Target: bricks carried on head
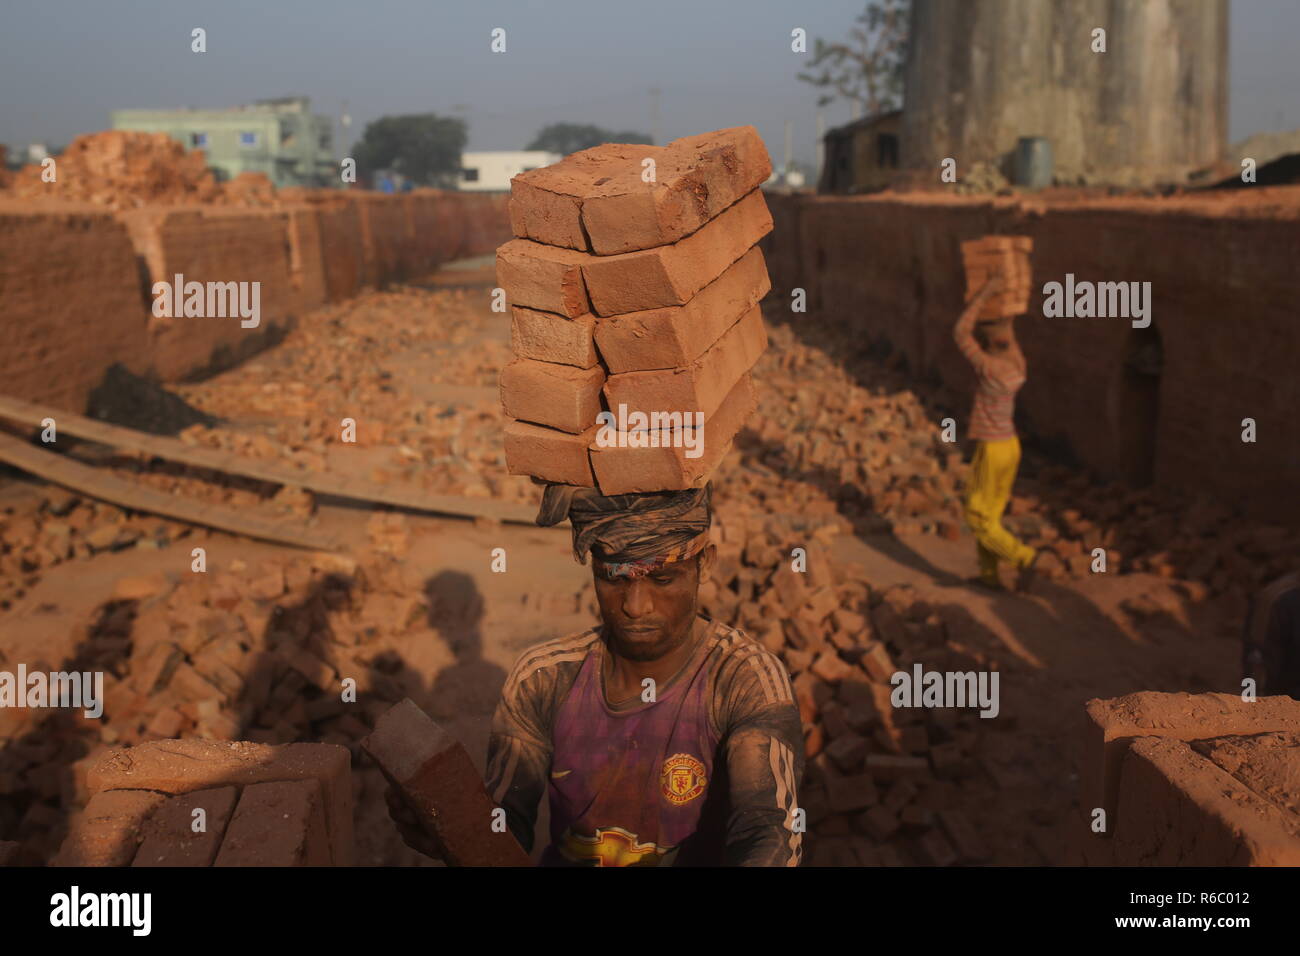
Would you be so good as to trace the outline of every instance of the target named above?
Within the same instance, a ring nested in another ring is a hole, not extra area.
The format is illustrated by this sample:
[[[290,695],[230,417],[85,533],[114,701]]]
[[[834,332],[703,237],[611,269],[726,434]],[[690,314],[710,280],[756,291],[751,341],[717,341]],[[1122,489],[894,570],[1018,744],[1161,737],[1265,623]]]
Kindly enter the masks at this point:
[[[987,282],[996,277],[1000,277],[1002,285],[982,306],[978,316],[982,320],[993,320],[1022,314],[1028,310],[1032,278],[1032,267],[1030,261],[1033,245],[1032,238],[1025,236],[986,236],[980,239],[963,242],[961,248],[966,278],[965,302],[969,303]]]
[[[510,213],[515,239],[498,248],[496,275],[511,307],[514,360],[501,372],[502,404],[507,416],[505,450],[509,473],[598,489],[604,494],[680,490],[705,484],[757,404],[750,372],[768,343],[758,303],[771,288],[759,242],[774,226],[759,186],[771,173],[771,161],[757,131],[748,125],[684,138],[665,145],[607,144],[573,154],[561,162],[513,177]]]

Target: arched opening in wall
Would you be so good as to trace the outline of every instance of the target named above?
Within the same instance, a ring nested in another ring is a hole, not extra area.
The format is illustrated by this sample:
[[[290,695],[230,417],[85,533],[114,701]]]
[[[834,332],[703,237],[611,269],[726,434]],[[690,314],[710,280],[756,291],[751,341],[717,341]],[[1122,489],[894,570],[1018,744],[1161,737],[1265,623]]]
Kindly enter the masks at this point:
[[[1153,325],[1143,329],[1131,329],[1118,384],[1117,409],[1119,428],[1119,466],[1122,479],[1135,487],[1143,487],[1152,483],[1154,473],[1161,379],[1163,368],[1163,347],[1159,334]]]

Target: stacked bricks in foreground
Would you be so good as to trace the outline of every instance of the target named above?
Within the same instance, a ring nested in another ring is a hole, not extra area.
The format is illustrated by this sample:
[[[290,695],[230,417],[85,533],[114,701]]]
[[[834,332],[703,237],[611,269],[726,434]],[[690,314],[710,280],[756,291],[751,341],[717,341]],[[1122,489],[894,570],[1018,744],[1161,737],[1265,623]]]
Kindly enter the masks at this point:
[[[1300,806],[1296,797],[1300,775],[1300,702],[1288,697],[1268,697],[1249,703],[1234,695],[1142,692],[1111,700],[1089,701],[1080,758],[1080,811],[1083,817],[1075,831],[1080,861],[1090,865],[1264,866],[1300,864]],[[1094,832],[1099,810],[1104,812],[1105,832]]]
[[[108,752],[88,774],[89,800],[84,810],[73,819],[68,836],[53,863],[59,866],[307,866],[350,865],[352,861],[352,791],[349,750],[332,744],[271,745],[186,739],[156,741]],[[195,820],[203,819],[203,827],[196,833]]]
[[[509,473],[598,489],[605,495],[682,489],[705,484],[756,404],[750,370],[768,344],[758,303],[771,288],[758,242],[773,226],[759,185],[771,174],[770,158],[753,127],[737,127],[677,140],[664,147],[611,143],[576,153],[560,163],[513,177],[510,210],[515,239],[498,249],[498,279],[512,307],[514,359],[501,374]],[[668,422],[686,429],[697,421],[703,414],[703,431],[670,432]],[[602,431],[597,415],[611,411],[613,424]]]

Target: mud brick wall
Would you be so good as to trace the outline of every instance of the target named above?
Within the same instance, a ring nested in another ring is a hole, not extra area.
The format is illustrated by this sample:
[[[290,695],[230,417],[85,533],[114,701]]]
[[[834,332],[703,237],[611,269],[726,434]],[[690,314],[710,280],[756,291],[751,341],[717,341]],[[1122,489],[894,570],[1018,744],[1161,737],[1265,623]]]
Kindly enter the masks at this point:
[[[1154,482],[1228,496],[1259,513],[1300,521],[1300,500],[1293,492],[1300,465],[1300,379],[1291,368],[1300,349],[1300,324],[1295,317],[1295,264],[1300,248],[1300,190],[1282,187],[1251,194],[1258,201],[1233,203],[1221,197],[1131,198],[1063,202],[925,194],[840,197],[768,193],[776,229],[762,244],[777,299],[786,306],[793,287],[807,290],[811,312],[794,320],[846,323],[865,340],[886,340],[905,354],[913,371],[940,377],[966,406],[974,377],[950,340],[963,300],[960,242],[989,234],[1028,235],[1034,240],[1033,279],[1029,311],[1016,325],[1029,365],[1029,378],[1019,397],[1019,412],[1028,431],[1057,444],[1103,477],[1127,480],[1146,469]],[[1078,280],[1151,282],[1151,329],[1138,330],[1123,318],[1043,318],[1043,285],[1063,281],[1068,272]],[[1163,350],[1163,366],[1152,416],[1145,415],[1128,389],[1125,361],[1154,334]],[[1241,420],[1248,417],[1258,422],[1258,442],[1241,442]]]
[[[207,373],[240,360],[274,341],[277,327],[288,327],[321,305],[346,300],[366,288],[422,276],[450,259],[491,253],[510,236],[507,197],[424,190],[392,196],[357,191],[283,190],[278,207],[267,208],[195,206],[147,207],[110,213],[94,207],[54,201],[0,200],[0,328],[7,346],[0,354],[3,393],[80,413],[108,367],[120,360],[133,372],[169,382]],[[188,281],[261,282],[260,326],[244,329],[237,318],[153,318],[151,285],[179,273]]]
[[[291,253],[288,214],[279,211],[206,209],[197,214],[189,211],[166,214],[155,220],[159,258],[150,265],[149,284],[159,281],[173,282],[176,274],[184,275],[184,282],[260,282],[260,324],[255,328],[242,328],[239,318],[151,318],[149,347],[152,371],[163,381],[173,381],[203,369],[204,359],[221,368],[256,351],[275,326],[290,325],[299,313],[299,303],[290,279]]]
[[[1300,772],[1300,702],[1288,697],[1271,697],[1248,703],[1233,695],[1142,692],[1111,700],[1089,701],[1077,753],[1080,779],[1079,820],[1071,834],[1075,863],[1098,866],[1169,866],[1300,865],[1300,803],[1296,796]],[[1105,810],[1105,832],[1095,832],[1092,825],[1096,809]]]
[[[357,207],[360,215],[365,254],[363,280],[367,285],[380,289],[401,275],[402,248],[413,239],[412,227],[403,197],[371,194],[358,194]]]
[[[142,308],[135,253],[127,229],[99,207],[0,200],[0,328],[3,332],[0,366],[4,392],[63,408],[81,409],[106,368],[119,360],[137,372],[145,350],[147,313]]]
[[[351,298],[359,292],[363,284],[365,256],[360,214],[356,203],[341,198],[333,201],[319,202],[313,204],[317,211],[322,260],[328,302],[338,302]]]
[[[88,802],[71,821],[68,835],[52,864],[57,866],[351,866],[353,855],[352,789],[349,750],[338,745],[303,743],[276,746],[252,743],[186,739],[153,741],[134,748],[108,751],[87,774]],[[194,832],[195,809],[203,809],[205,829]]]
[[[302,314],[322,305],[328,300],[322,245],[321,218],[318,209],[305,204],[297,207],[284,207],[288,225],[290,281],[293,295],[293,310],[295,314]]]

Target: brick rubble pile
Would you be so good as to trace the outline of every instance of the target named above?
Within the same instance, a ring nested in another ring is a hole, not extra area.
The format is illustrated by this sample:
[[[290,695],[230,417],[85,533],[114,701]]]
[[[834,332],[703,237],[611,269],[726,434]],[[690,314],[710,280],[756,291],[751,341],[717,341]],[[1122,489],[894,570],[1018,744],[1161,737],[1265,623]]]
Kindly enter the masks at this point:
[[[189,150],[165,133],[114,130],[82,135],[74,139],[55,160],[55,180],[47,183],[42,177],[45,168],[38,164],[26,166],[13,174],[6,188],[14,198],[53,198],[86,202],[120,209],[159,204],[204,203],[246,206],[267,206],[275,201],[275,190],[269,179],[261,173],[242,173],[227,183],[218,182],[202,150]]]

